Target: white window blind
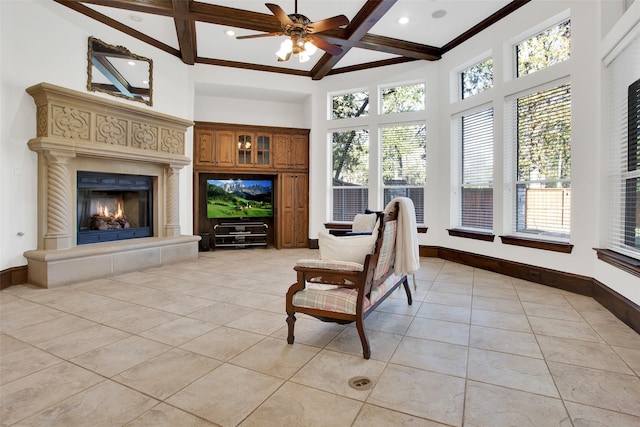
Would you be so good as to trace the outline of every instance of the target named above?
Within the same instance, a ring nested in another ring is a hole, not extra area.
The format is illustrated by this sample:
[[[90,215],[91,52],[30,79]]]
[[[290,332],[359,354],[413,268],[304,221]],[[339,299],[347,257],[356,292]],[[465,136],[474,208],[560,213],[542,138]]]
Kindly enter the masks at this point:
[[[570,84],[566,83],[536,92],[520,96],[513,102],[515,122],[515,171],[513,229],[514,233],[525,233],[555,240],[568,240],[570,236],[571,196],[571,99]]]
[[[332,133],[332,210],[332,221],[352,221],[356,214],[364,212],[368,207],[369,141],[369,132],[365,129],[357,129],[353,130],[337,131]]]
[[[385,205],[395,197],[407,197],[412,199],[416,213],[416,221],[424,224],[424,188],[426,181],[426,125],[422,123],[413,124],[383,127],[381,131],[382,141],[382,182],[384,190],[384,201]]]
[[[461,146],[460,154],[461,174],[459,206],[460,215],[456,225],[461,228],[478,229],[484,231],[493,229],[493,141],[494,137],[493,116],[493,108],[490,108],[460,117],[459,122],[459,139]]]
[[[640,155],[640,36],[636,36],[607,66],[606,72],[607,86],[607,134],[609,142],[608,183],[607,199],[609,231],[608,248],[640,260],[640,166],[638,162]]]

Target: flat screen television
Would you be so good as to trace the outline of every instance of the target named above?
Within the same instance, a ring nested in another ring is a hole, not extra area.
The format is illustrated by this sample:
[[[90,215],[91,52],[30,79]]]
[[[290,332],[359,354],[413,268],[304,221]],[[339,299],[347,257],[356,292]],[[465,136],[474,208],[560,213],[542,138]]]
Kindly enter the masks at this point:
[[[273,184],[272,180],[257,179],[209,179],[206,186],[207,218],[222,218],[273,217]]]

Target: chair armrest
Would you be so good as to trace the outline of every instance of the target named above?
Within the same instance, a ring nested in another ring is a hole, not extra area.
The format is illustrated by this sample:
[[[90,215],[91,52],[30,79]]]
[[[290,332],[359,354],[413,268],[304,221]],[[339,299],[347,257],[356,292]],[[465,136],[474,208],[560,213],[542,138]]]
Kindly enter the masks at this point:
[[[328,229],[329,234],[336,236],[345,236],[352,232],[353,231],[349,228],[350,229]]]
[[[345,261],[331,260],[309,259],[302,259],[297,261],[296,266],[297,267],[309,268],[314,269],[321,269],[337,271],[341,271],[362,272],[364,269],[364,265],[358,263]]]

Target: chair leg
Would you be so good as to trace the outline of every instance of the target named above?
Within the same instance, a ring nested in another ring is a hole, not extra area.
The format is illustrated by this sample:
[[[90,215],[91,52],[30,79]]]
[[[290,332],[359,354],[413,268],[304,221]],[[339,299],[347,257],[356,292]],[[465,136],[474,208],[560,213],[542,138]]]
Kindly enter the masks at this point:
[[[370,348],[368,340],[366,336],[364,328],[363,320],[360,316],[356,321],[356,327],[362,344],[363,350],[363,355],[364,359],[370,359]]]
[[[408,284],[408,280],[406,275],[403,284],[403,286],[407,295],[408,305],[412,305],[412,297],[410,289]]]
[[[288,334],[287,341],[290,345],[294,343],[294,327],[296,319],[294,313],[290,313],[288,316],[286,321],[288,325]]]

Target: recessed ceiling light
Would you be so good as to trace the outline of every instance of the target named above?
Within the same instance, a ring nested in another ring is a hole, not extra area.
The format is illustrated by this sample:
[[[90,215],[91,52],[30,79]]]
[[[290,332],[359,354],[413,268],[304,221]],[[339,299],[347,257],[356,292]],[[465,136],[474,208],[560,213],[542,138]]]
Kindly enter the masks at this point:
[[[132,15],[129,15],[130,20],[134,21],[135,22],[141,22],[142,20],[142,18],[138,15],[130,14]]]
[[[444,10],[440,9],[441,10],[437,10],[432,13],[432,17],[435,19],[438,19],[443,17],[448,13]]]
[[[398,19],[398,23],[404,25],[408,23],[409,22],[409,18],[407,17],[402,17]]]
[[[225,33],[226,35],[231,37],[235,35],[235,31],[234,31],[230,29],[228,30],[226,30]]]
[[[127,63],[129,64],[127,65],[134,66],[137,64],[133,61],[128,61]]]

